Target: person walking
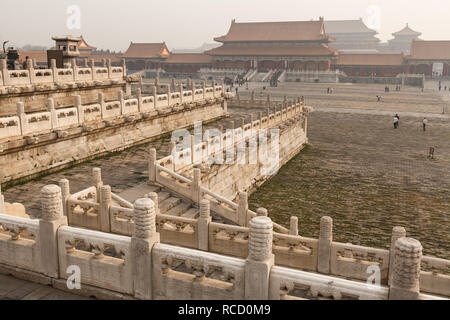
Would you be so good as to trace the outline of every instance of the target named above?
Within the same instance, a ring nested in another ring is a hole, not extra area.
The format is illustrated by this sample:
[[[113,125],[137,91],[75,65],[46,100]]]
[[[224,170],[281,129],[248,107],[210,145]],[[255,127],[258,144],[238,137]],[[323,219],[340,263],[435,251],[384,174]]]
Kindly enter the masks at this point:
[[[397,115],[395,116],[394,117],[394,129],[397,129],[398,127],[399,119]]]
[[[423,123],[423,131],[426,131],[426,126],[428,121],[424,116]]]

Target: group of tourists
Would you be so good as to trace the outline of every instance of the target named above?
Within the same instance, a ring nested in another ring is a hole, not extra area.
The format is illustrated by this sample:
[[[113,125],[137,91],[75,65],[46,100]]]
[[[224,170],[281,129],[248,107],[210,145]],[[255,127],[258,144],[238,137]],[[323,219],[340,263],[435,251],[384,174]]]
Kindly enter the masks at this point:
[[[399,119],[400,119],[398,114],[397,113],[394,117],[394,129],[397,129],[399,126]],[[426,128],[428,121],[425,116],[422,121],[423,131],[426,131]]]

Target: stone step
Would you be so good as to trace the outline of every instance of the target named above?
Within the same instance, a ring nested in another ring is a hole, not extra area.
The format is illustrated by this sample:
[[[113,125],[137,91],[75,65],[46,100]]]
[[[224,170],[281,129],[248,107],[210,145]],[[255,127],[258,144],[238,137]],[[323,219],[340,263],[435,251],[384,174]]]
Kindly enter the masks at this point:
[[[159,209],[161,214],[164,214],[174,207],[181,203],[181,199],[179,198],[173,197],[169,197],[169,198],[161,202],[159,202]]]
[[[166,191],[162,191],[158,192],[158,202],[161,206],[161,203],[170,197],[170,193]]]
[[[166,212],[165,214],[167,215],[180,216],[184,214],[187,210],[191,208],[191,204],[187,202],[181,202],[181,203],[175,206],[171,209]]]
[[[191,208],[181,215],[181,217],[189,218],[194,219],[198,217],[199,213],[199,208],[191,207],[193,208]]]
[[[157,193],[161,191],[161,187],[156,185],[149,185],[147,189],[148,189],[148,193],[152,192],[156,192]]]

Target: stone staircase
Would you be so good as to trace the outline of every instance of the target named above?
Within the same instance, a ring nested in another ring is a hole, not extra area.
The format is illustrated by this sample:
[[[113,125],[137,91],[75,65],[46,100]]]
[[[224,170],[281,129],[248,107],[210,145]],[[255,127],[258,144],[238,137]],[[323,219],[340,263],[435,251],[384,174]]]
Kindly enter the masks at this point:
[[[158,201],[159,213],[162,214],[177,216],[195,219],[198,218],[199,212],[199,208],[192,203],[192,202],[182,198],[172,193],[167,189],[155,184],[153,185],[147,185],[145,182],[144,184],[140,184],[119,194],[119,196],[133,203],[136,199],[144,197],[147,193],[153,192],[157,193],[158,197]]]
[[[158,200],[159,214],[163,214],[193,219],[198,219],[200,214],[198,205],[187,199],[175,194],[168,189],[157,184],[148,185],[146,182],[137,185],[117,195],[132,203],[139,198],[146,197],[147,193],[154,192],[158,194]],[[211,212],[211,217],[213,222],[224,223],[230,223],[214,212]],[[193,169],[183,172],[181,175],[192,178],[193,174]]]

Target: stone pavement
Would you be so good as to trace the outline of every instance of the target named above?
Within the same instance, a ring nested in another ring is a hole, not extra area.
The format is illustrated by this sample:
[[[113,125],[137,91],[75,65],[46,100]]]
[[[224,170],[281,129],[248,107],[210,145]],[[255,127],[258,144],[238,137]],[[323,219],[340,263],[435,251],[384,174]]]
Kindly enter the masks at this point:
[[[9,275],[0,274],[0,300],[94,300],[91,298],[83,297],[53,288],[54,287],[39,284],[15,278]]]

